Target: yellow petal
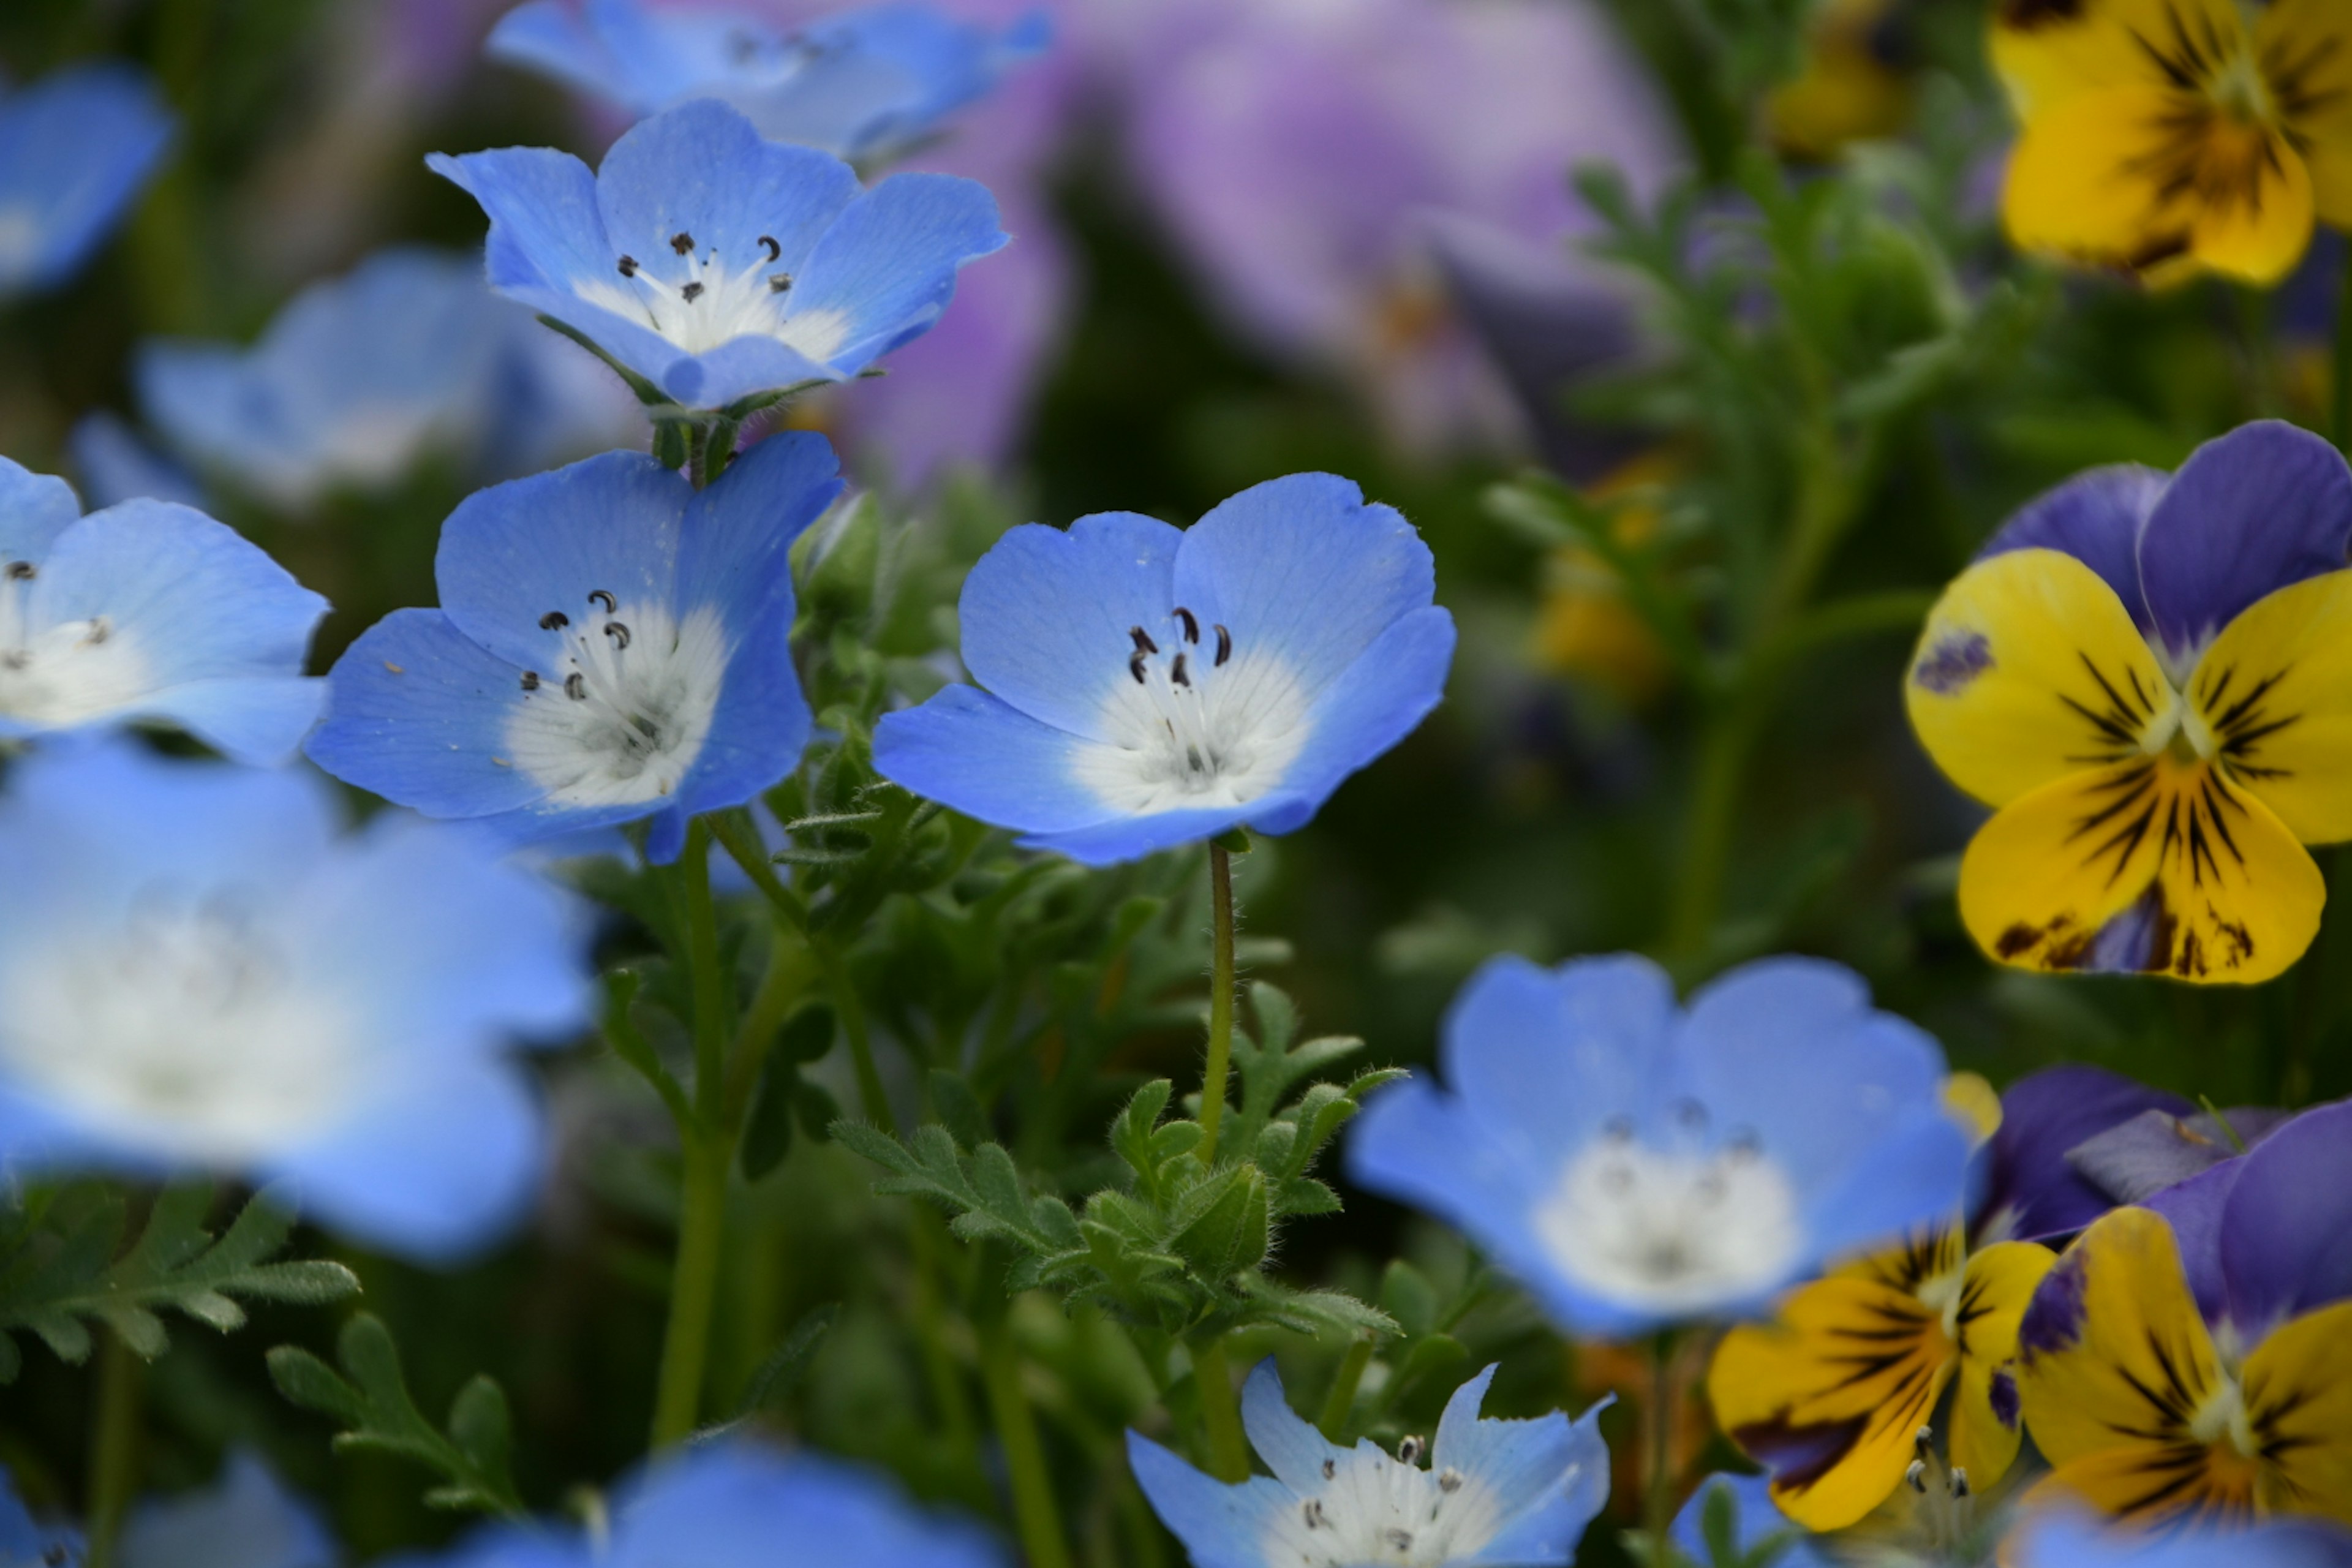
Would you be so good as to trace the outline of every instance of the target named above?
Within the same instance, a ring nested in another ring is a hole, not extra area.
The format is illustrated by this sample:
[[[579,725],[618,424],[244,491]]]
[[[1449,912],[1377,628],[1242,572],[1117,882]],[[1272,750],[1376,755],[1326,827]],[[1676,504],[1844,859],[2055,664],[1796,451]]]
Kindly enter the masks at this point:
[[[2116,87],[2180,85],[2175,73],[2201,60],[2215,61],[2244,52],[2248,45],[2243,26],[2231,0],[2000,0],[1993,16],[1990,58],[2021,118],[2031,119],[2082,93]]]
[[[2147,1446],[2105,1450],[2063,1464],[2025,1495],[2024,1510],[2031,1512],[2041,1503],[2066,1500],[2128,1519],[2136,1525],[2152,1528],[2194,1525],[2217,1527],[2243,1526],[2255,1513],[2256,1474],[2253,1467],[2232,1450],[2189,1442],[2164,1447]]]
[[[2252,605],[2223,628],[2187,684],[2193,715],[2232,781],[2264,803],[2302,843],[2321,844],[2352,839],[2352,572],[2334,572],[2280,589]]]
[[[2259,1496],[2263,1507],[2274,1512],[2317,1513],[2352,1525],[2352,1302],[2342,1302],[2297,1318],[2268,1335],[2246,1359],[2242,1377],[2249,1422],[2258,1450],[2266,1460]]]
[[[1751,1456],[1775,1468],[1771,1494],[1790,1517],[1815,1530],[1839,1528],[1861,1519],[1895,1489],[1913,1457],[1915,1434],[1931,1415],[1954,1367],[1954,1349],[1935,1312],[1908,1293],[1874,1280],[1832,1277],[1799,1289],[1785,1299],[1773,1322],[1735,1327],[1719,1345],[1707,1379],[1719,1426]]]
[[[2204,268],[2264,285],[2284,277],[2308,247],[2314,205],[2309,173],[2281,132],[2218,107],[2200,92],[2128,85],[2082,92],[2027,121],[2011,156],[2003,194],[2003,221],[2016,245],[2085,266],[2129,270],[2156,286],[2179,282]]]
[[[2055,1255],[2039,1244],[2010,1242],[1986,1247],[1968,1259],[1958,1314],[1959,1373],[1949,1437],[1949,1460],[1969,1474],[1973,1486],[1981,1490],[2001,1477],[2014,1459],[2021,1438],[2014,1363],[2020,1321],[2035,1289],[2055,1261]]]
[[[2110,1452],[2123,1454],[2116,1466],[2158,1464],[2164,1450],[2188,1441],[2189,1421],[2221,1385],[2221,1375],[2210,1336],[2186,1282],[2170,1226],[2150,1210],[2126,1206],[2096,1220],[2047,1274],[2021,1334],[2018,1379],[2025,1423],[2043,1455],[2061,1468]]]
[[[1962,920],[1985,952],[2001,962],[2044,971],[2130,967],[2198,983],[2254,984],[2282,973],[2301,956],[2316,932],[2326,885],[2308,854],[2270,810],[2204,763],[2179,763],[2169,753],[2064,778],[2002,809],[1973,839],[1963,859],[1958,897]],[[2108,943],[2098,940],[2113,921]]]
[[[2337,0],[2273,0],[2255,25],[2255,46],[2263,79],[2279,117],[2309,166],[2318,216],[2334,226],[2352,225],[2352,10]]]
[[[1964,1071],[1952,1074],[1945,1082],[1941,1097],[1945,1108],[1969,1133],[1972,1146],[1989,1142],[1998,1131],[2004,1115],[1998,1092],[1981,1074]]]
[[[2138,755],[2140,736],[2170,713],[2174,700],[2155,658],[2115,592],[2091,569],[2061,551],[2033,549],[2003,552],[1969,566],[1948,586],[1929,616],[1906,681],[1906,707],[1924,747],[1957,785],[1990,805],[2003,805],[2070,773]]]

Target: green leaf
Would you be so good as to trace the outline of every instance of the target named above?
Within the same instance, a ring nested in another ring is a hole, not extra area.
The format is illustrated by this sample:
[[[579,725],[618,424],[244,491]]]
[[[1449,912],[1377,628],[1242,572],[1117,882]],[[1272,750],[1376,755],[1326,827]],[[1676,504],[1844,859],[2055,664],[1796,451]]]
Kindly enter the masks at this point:
[[[333,1442],[338,1452],[358,1449],[395,1454],[438,1473],[445,1482],[425,1494],[433,1508],[522,1517],[526,1511],[509,1473],[510,1421],[505,1396],[494,1381],[479,1374],[465,1384],[453,1403],[446,1434],[419,1413],[406,1388],[396,1346],[382,1321],[362,1312],[347,1321],[337,1342],[341,1375],[308,1351],[284,1345],[270,1351],[267,1362],[275,1384],[289,1402],[331,1418],[341,1429]]]
[[[805,1313],[748,1380],[737,1411],[740,1419],[782,1403],[794,1391],[839,1314],[839,1303],[824,1303]]]
[[[1202,1279],[1220,1283],[1241,1270],[1254,1269],[1264,1260],[1269,1239],[1268,1201],[1265,1175],[1255,1165],[1242,1164],[1223,1170],[1186,1197],[1190,1216],[1170,1241],[1171,1247]]]

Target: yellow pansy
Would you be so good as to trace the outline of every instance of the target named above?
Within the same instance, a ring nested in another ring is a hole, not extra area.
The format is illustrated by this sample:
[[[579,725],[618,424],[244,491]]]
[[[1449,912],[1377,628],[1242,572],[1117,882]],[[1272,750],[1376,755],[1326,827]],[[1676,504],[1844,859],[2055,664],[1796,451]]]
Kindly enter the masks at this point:
[[[1545,563],[1545,586],[1531,639],[1531,656],[1539,667],[1588,680],[1628,703],[1639,703],[1657,694],[1668,679],[1671,664],[1652,626],[1628,601],[1621,576],[1596,552],[1583,545],[1565,545],[1552,552]],[[1643,548],[1654,539],[1662,521],[1654,500],[1635,498],[1635,493],[1664,483],[1676,472],[1673,460],[1655,451],[1633,458],[1612,470],[1591,489],[1588,498],[1595,502],[1622,501],[1610,520],[1614,542],[1629,550]]]
[[[1772,92],[1766,103],[1766,124],[1775,142],[1794,157],[1815,159],[1827,158],[1850,142],[1891,135],[1900,130],[1909,113],[1910,84],[1891,58],[1886,43],[1895,0],[1825,0],[1809,24],[1801,73]]]

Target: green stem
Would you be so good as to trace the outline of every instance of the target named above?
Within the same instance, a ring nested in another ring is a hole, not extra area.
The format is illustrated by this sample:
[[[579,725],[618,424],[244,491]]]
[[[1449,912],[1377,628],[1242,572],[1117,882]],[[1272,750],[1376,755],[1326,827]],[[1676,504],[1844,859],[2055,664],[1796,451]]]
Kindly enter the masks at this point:
[[[1681,861],[1669,917],[1665,950],[1674,960],[1692,961],[1704,955],[1710,944],[1720,909],[1741,785],[1760,719],[1759,696],[1748,691],[1717,707],[1706,726],[1680,837]]]
[[[1209,846],[1213,922],[1212,991],[1207,1058],[1202,1098],[1200,1157],[1203,1164],[1215,1163],[1218,1129],[1224,1107],[1231,1054],[1234,1007],[1234,916],[1229,850],[1220,844]]]
[[[1212,1335],[1193,1344],[1192,1353],[1197,1394],[1213,1476],[1228,1483],[1247,1480],[1251,1467],[1223,1338]]]
[[[136,1490],[145,1365],[116,1332],[101,1332],[94,1394],[95,1420],[89,1453],[87,1500],[89,1568],[110,1568],[121,1521]]]
[[[870,1121],[895,1138],[898,1125],[878,1071],[866,1015],[842,953],[830,938],[812,937],[812,943],[850,1047],[864,1110]]]
[[[2334,344],[2330,429],[2331,437],[2340,449],[2352,450],[2352,240],[2347,240],[2337,299]]]
[[[1021,1360],[1006,1318],[981,1329],[982,1373],[1012,1487],[1016,1528],[1029,1568],[1069,1568],[1070,1557],[1061,1530],[1059,1512],[1034,1416],[1021,1385]]]
[[[1334,1444],[1344,1444],[1358,1390],[1373,1352],[1373,1341],[1370,1335],[1360,1335],[1349,1345],[1316,1423],[1324,1438]]]
[[[1644,1524],[1655,1562],[1669,1536],[1673,1520],[1675,1490],[1673,1457],[1677,1396],[1674,1368],[1674,1342],[1671,1332],[1660,1332],[1653,1342],[1653,1378],[1649,1415],[1649,1451],[1645,1488]]]

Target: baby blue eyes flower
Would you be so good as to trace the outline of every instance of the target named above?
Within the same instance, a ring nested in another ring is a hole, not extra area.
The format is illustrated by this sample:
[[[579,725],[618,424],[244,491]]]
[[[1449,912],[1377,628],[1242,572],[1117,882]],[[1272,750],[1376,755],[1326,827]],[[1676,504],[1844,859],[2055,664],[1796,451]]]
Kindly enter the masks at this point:
[[[155,167],[173,134],[173,120],[146,78],[125,66],[101,62],[63,70],[0,99],[0,300],[62,283],[76,271],[128,207]]]
[[[510,1050],[516,1036],[559,1039],[584,1023],[589,976],[571,907],[551,885],[498,861],[480,839],[391,813],[345,837],[334,793],[312,774],[162,760],[120,742],[41,752],[15,765],[0,817],[0,1163],[16,1171],[204,1172],[291,1184],[306,1215],[364,1244],[429,1262],[456,1258],[496,1238],[530,1204],[540,1177],[542,1117]]]
[[[1902,1019],[1872,1009],[1863,982],[1838,965],[1789,957],[1749,963],[1709,984],[1680,1008],[1666,973],[1640,957],[1577,960],[1548,971],[1517,957],[1491,961],[1466,985],[1445,1020],[1439,1064],[1448,1089],[1416,1080],[1380,1093],[1348,1143],[1349,1174],[1360,1185],[1434,1213],[1460,1228],[1527,1287],[1557,1321],[1576,1334],[1620,1339],[1682,1320],[1745,1313],[1829,1260],[1888,1240],[1914,1226],[1956,1215],[1962,1199],[1969,1139],[1940,1102],[1945,1064],[1934,1040]]]
[[[117,1542],[115,1559],[124,1568],[336,1568],[342,1556],[316,1506],[288,1489],[263,1459],[249,1450],[232,1451],[213,1485],[178,1494],[143,1499],[129,1510]]]
[[[714,100],[696,100],[641,122],[614,143],[596,174],[570,154],[536,147],[429,157],[428,165],[474,195],[489,216],[488,278],[502,293],[570,327],[676,403],[719,409],[764,394],[847,379],[932,326],[951,298],[959,268],[1005,245],[992,196],[978,183],[943,174],[898,174],[866,190],[848,164],[822,151],[767,142],[740,112]]]
[[[517,843],[653,817],[647,851],[657,863],[676,860],[693,814],[745,804],[792,771],[812,725],[788,645],[795,607],[788,555],[793,542],[840,493],[834,452],[819,435],[786,432],[754,445],[703,491],[644,454],[613,453],[475,493],[446,522],[436,563],[442,608],[400,610],[359,637],[332,668],[327,718],[307,744],[310,757],[336,776],[434,817],[474,819]]]
[[[1009,1568],[1004,1554],[988,1537],[967,1524],[918,1510],[880,1474],[805,1452],[788,1456],[740,1438],[716,1438],[665,1457],[616,1490],[604,1540],[538,1525],[488,1527],[436,1558],[400,1560],[403,1568],[772,1568],[780,1563],[806,1563],[812,1568]]]
[[[84,517],[70,486],[0,458],[0,737],[21,737],[136,721],[178,725],[242,762],[275,762],[289,756],[317,718],[325,683],[300,676],[310,637],[328,605],[233,530],[185,506],[138,499]]]
[[[1352,1568],[1373,1563],[1415,1568],[1504,1563],[1527,1568],[1570,1563],[1580,1537],[1608,1500],[1610,1456],[1598,1430],[1598,1405],[1574,1423],[1559,1412],[1530,1420],[1484,1419],[1477,1415],[1496,1369],[1491,1366],[1456,1390],[1444,1412],[1424,1468],[1420,1440],[1409,1437],[1393,1458],[1365,1439],[1349,1449],[1332,1444],[1289,1408],[1272,1361],[1259,1363],[1244,1386],[1243,1419],[1252,1444],[1273,1475],[1230,1485],[1214,1480],[1139,1433],[1128,1434],[1134,1478],[1162,1520],[1185,1545],[1194,1568]]]
[[[588,355],[486,287],[477,259],[405,247],[375,254],[346,276],[308,288],[279,313],[250,350],[213,342],[162,341],[142,345],[134,374],[147,419],[180,457],[276,506],[299,510],[337,487],[373,488],[397,480],[430,454],[490,478],[507,478],[619,444],[642,444],[644,423],[634,400]],[[121,473],[118,450],[96,452],[105,473]]]
[[[745,113],[764,137],[821,149],[845,159],[882,159],[937,132],[949,115],[989,92],[1006,71],[1044,49],[1050,31],[1043,12],[1030,14],[1002,32],[959,20],[924,5],[887,5],[838,13],[787,33],[750,14],[717,10],[648,10],[635,0],[589,0],[579,8],[562,0],[530,0],[502,17],[487,43],[491,57],[543,73],[640,117],[696,99],[721,100]]]
[[[1126,860],[1244,826],[1275,835],[1303,826],[1343,780],[1403,739],[1440,700],[1455,638],[1451,616],[1434,605],[1433,557],[1412,526],[1391,507],[1367,504],[1352,482],[1309,473],[1260,484],[1219,505],[1188,531],[1129,512],[1083,517],[1066,531],[1034,524],[1010,530],[971,572],[960,599],[963,662],[982,686],[950,686],[915,710],[884,716],[874,738],[877,769],[905,787],[1089,865]]]
[[[2063,1509],[2027,1519],[2002,1557],[2017,1568],[2352,1568],[2352,1533],[2315,1520],[2276,1521],[2243,1527],[2151,1531],[2122,1528]]]

